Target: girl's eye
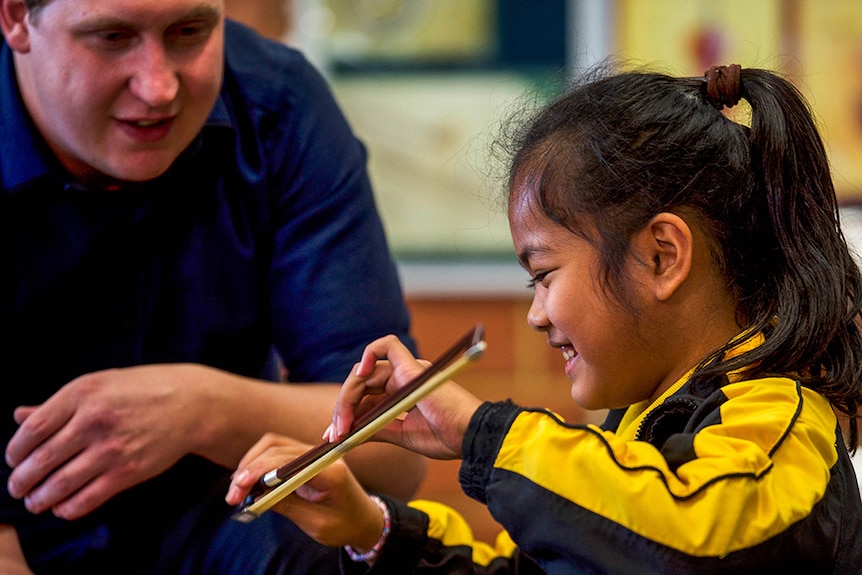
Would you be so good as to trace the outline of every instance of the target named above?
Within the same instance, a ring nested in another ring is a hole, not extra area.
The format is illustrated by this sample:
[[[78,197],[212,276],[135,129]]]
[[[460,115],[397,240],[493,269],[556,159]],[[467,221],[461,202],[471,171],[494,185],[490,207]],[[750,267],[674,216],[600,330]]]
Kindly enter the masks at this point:
[[[548,272],[541,272],[534,275],[528,282],[528,288],[535,289],[536,285],[542,283],[547,276]]]

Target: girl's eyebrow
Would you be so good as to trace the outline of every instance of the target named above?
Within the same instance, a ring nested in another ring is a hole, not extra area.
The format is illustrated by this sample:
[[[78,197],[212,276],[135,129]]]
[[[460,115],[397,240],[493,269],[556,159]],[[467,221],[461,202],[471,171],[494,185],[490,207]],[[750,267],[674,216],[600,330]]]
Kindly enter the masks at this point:
[[[538,255],[546,254],[550,251],[547,247],[535,245],[527,245],[518,253],[517,258],[523,268],[530,269],[530,260]]]

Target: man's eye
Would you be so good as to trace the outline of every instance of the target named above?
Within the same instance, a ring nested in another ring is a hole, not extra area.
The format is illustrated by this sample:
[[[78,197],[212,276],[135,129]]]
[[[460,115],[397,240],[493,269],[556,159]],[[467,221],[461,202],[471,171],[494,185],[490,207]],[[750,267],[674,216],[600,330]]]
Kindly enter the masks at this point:
[[[119,28],[93,29],[81,32],[79,35],[86,43],[95,49],[110,51],[122,50],[129,46],[135,40],[135,35],[133,31],[121,27]]]
[[[204,27],[193,25],[185,25],[187,26],[178,27],[175,31],[178,36],[193,36],[202,33]]]
[[[212,23],[205,21],[197,21],[178,24],[170,29],[168,36],[175,41],[185,43],[183,44],[201,42],[208,38],[213,29]]]
[[[102,41],[106,43],[112,44],[116,44],[128,40],[131,36],[129,33],[121,31],[105,31],[97,34],[97,37]]]

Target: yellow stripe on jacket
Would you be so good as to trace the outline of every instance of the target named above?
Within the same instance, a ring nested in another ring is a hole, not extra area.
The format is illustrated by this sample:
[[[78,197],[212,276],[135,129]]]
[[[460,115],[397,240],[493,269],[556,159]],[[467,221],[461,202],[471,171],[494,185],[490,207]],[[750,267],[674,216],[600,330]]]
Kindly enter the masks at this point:
[[[474,539],[472,531],[465,519],[453,509],[441,503],[425,500],[415,500],[410,502],[409,506],[424,512],[429,516],[428,537],[441,541],[445,545],[450,547],[462,545],[472,547],[472,561],[480,566],[486,566],[497,557],[511,557],[517,547],[507,532],[501,531],[497,538],[494,546]]]
[[[694,556],[719,556],[763,542],[809,514],[813,506],[824,496],[832,467],[836,460],[836,418],[827,400],[787,378],[770,378],[729,384],[721,389],[728,398],[721,408],[721,423],[704,428],[694,439],[695,458],[672,472],[659,450],[647,442],[621,438],[632,432],[619,435],[591,426],[566,426],[544,411],[531,411],[518,414],[496,457],[495,467],[522,475],[542,487],[633,532],[670,547]],[[632,426],[640,418],[629,419]]]

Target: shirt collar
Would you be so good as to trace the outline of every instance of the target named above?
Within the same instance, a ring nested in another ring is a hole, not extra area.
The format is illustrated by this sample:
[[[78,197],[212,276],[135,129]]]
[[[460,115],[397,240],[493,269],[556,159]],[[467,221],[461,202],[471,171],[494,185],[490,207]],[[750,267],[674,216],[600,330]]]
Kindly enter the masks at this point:
[[[17,84],[12,51],[3,40],[0,44],[0,182],[5,190],[13,190],[28,182],[47,175],[50,171],[49,164],[46,160],[49,156],[42,139],[38,137],[35,127],[26,111]]]

